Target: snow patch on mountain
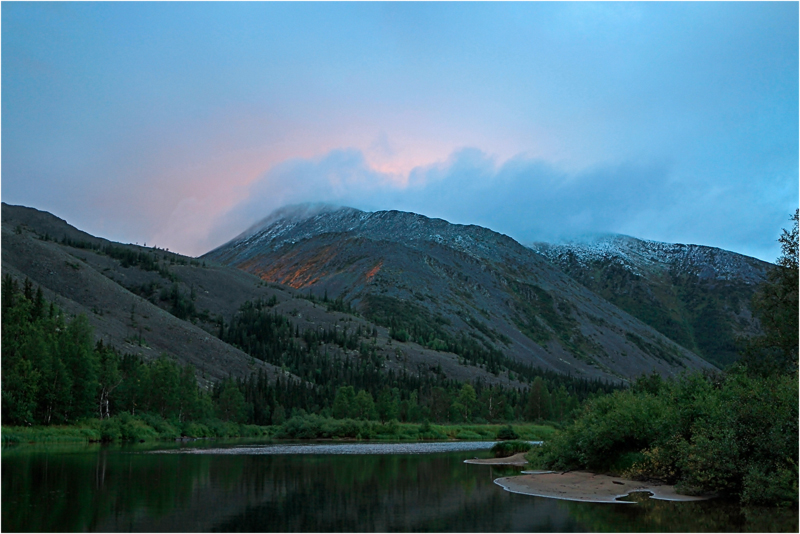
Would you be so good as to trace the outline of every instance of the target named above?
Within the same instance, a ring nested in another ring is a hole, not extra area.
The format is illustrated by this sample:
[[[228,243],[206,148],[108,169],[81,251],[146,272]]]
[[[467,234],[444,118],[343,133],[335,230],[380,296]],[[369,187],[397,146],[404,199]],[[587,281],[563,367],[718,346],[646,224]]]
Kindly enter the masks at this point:
[[[536,242],[527,246],[533,250],[545,256],[552,262],[563,266],[576,264],[582,268],[588,268],[596,264],[615,264],[639,276],[645,276],[653,272],[671,272],[677,274],[692,274],[704,280],[736,280],[751,284],[757,284],[763,281],[769,264],[760,260],[732,252],[708,246],[677,244],[638,239],[628,236],[615,234],[606,234],[583,240],[557,244]]]

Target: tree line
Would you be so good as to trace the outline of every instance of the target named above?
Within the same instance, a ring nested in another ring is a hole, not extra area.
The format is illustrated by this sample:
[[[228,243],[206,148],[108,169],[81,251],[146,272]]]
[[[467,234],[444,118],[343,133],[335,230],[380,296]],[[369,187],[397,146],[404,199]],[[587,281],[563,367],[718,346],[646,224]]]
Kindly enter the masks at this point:
[[[70,319],[27,279],[21,285],[7,274],[2,280],[2,391],[3,425],[37,425],[72,424],[84,418],[106,419],[121,412],[135,416],[149,414],[180,423],[212,419],[259,425],[280,424],[293,415],[313,413],[336,418],[412,422],[488,422],[522,420],[566,420],[582,399],[607,389],[606,384],[575,380],[555,382],[542,375],[535,378],[530,388],[506,388],[476,380],[470,385],[445,378],[439,368],[418,373],[386,369],[374,343],[377,332],[374,328],[303,330],[292,326],[287,318],[271,310],[276,299],[246,302],[228,324],[220,322],[219,337],[258,358],[278,366],[301,378],[270,379],[263,370],[240,380],[229,378],[207,389],[199,387],[195,368],[180,365],[165,355],[149,362],[99,341],[95,343],[92,327],[83,314]],[[328,350],[328,344],[358,352],[356,357],[347,356],[343,350]]]
[[[273,414],[296,408],[309,413],[319,413],[339,418],[385,419],[386,413],[403,422],[474,422],[520,420],[565,421],[580,403],[591,395],[612,391],[615,387],[600,380],[584,380],[528,368],[525,375],[533,377],[529,388],[513,388],[487,385],[482,379],[466,384],[445,378],[440,368],[387,370],[384,357],[378,350],[376,328],[310,328],[302,330],[272,308],[275,302],[259,299],[244,303],[228,323],[220,322],[217,336],[256,358],[284,369],[315,386],[310,388],[292,381],[271,385],[265,374],[255,375],[240,383],[246,397],[253,406],[254,420],[257,424],[274,423]],[[348,356],[344,351],[356,352],[356,356]],[[343,350],[328,349],[334,344]]]

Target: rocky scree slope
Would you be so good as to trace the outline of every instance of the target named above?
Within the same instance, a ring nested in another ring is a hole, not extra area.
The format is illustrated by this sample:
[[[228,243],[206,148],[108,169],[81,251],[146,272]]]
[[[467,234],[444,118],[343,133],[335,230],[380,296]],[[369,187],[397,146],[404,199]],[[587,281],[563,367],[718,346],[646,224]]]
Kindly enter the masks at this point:
[[[654,371],[667,375],[690,369],[713,368],[709,363],[572,280],[543,257],[509,237],[478,226],[464,226],[401,211],[365,212],[349,208],[300,206],[280,210],[235,239],[201,257],[249,272],[268,282],[284,284],[318,296],[339,297],[354,304],[365,316],[429,347],[476,344],[484,349],[497,351],[516,362],[574,376],[619,381]]]
[[[390,339],[387,328],[375,325],[364,318],[329,309],[324,303],[310,301],[291,287],[265,283],[257,277],[237,269],[201,261],[163,250],[113,242],[90,235],[47,212],[2,203],[2,273],[23,282],[26,277],[43,289],[45,296],[71,315],[85,314],[94,328],[96,337],[126,353],[137,354],[148,360],[165,353],[182,364],[193,364],[201,382],[222,380],[229,376],[245,377],[262,368],[271,377],[298,378],[284,370],[254,358],[237,348],[218,339],[219,320],[228,323],[246,301],[260,299],[274,302],[271,310],[286,317],[294,329],[324,329],[377,332],[367,340],[375,345],[384,369],[424,375],[434,373],[442,377],[462,381],[481,379],[491,386],[523,387],[523,383],[501,374],[496,375],[479,368],[461,365],[456,355]],[[323,353],[358,359],[358,354],[333,344],[319,347]]]
[[[529,246],[575,280],[654,328],[669,338],[719,366],[728,365],[737,359],[737,339],[759,333],[759,325],[751,310],[752,298],[771,265],[758,259],[713,247],[655,242],[621,235],[600,235],[590,239],[559,244],[534,243]]]

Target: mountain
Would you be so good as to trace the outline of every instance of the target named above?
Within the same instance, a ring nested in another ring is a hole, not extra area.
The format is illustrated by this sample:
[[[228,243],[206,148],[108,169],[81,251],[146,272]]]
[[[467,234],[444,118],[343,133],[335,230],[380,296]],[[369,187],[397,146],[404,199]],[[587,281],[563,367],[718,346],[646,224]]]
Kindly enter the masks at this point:
[[[620,235],[600,235],[585,240],[559,244],[533,243],[530,248],[546,257],[550,262],[572,278],[681,345],[719,366],[730,364],[737,359],[737,339],[759,333],[759,325],[751,310],[751,299],[759,284],[763,281],[771,264],[754,258],[707,246],[662,243]]]
[[[340,303],[313,301],[291,287],[267,283],[241,270],[184,256],[159,249],[112,242],[83,232],[48,212],[2,203],[2,273],[22,282],[27,278],[43,289],[44,296],[72,315],[85,314],[93,326],[96,337],[126,353],[137,354],[148,360],[165,353],[180,363],[194,365],[202,382],[217,381],[231,376],[243,378],[262,368],[272,380],[278,376],[299,378],[286,370],[258,359],[218,337],[221,324],[229,326],[247,302],[268,301],[271,313],[286,320],[291,331],[324,331],[349,332],[351,341],[357,332],[363,332],[362,341],[368,339],[382,372],[410,372],[418,376],[433,376],[460,381],[484,380],[485,384],[519,388],[524,384],[505,373],[492,373],[481,367],[462,365],[457,355],[390,338],[388,329],[351,313]],[[358,351],[325,341],[318,350],[332,358],[356,361],[359,357]]]
[[[94,328],[97,337],[125,352],[151,359],[165,352],[184,364],[192,364],[202,376],[215,381],[231,375],[244,377],[261,366],[274,378],[281,370],[254,360],[243,352],[221,341],[195,324],[182,320],[151,302],[140,294],[142,287],[169,288],[187,271],[198,273],[197,292],[205,294],[203,287],[218,287],[209,281],[204,284],[198,278],[213,278],[214,268],[202,269],[190,264],[189,259],[164,251],[114,243],[83,232],[47,212],[2,203],[2,272],[21,282],[26,278],[43,289],[44,296],[72,315],[85,314]],[[239,278],[229,276],[238,286],[247,286],[247,292],[256,292],[258,281],[249,280],[238,272]],[[153,259],[154,270],[143,269],[143,263],[132,265],[130,258],[140,256]],[[205,305],[202,295],[197,305]]]
[[[490,362],[507,361],[580,377],[623,381],[654,370],[667,376],[689,369],[712,369],[713,365],[573,280],[540,254],[503,235],[475,225],[458,225],[412,213],[394,211],[364,212],[355,209],[305,205],[280,209],[233,240],[201,257],[203,261],[236,267],[270,283],[283,284],[310,295],[338,297],[354,305],[366,318],[389,328],[396,339],[412,339],[425,346],[453,351],[465,360]]]

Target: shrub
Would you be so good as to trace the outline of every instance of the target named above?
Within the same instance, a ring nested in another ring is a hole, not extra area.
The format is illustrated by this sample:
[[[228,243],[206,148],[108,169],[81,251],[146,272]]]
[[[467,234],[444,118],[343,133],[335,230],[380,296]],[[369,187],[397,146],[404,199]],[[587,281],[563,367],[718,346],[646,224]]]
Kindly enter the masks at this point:
[[[463,440],[478,440],[483,439],[483,436],[475,432],[468,430],[460,430],[456,435],[456,439]]]
[[[110,418],[108,419],[104,419],[100,424],[100,438],[102,442],[119,441],[122,437],[122,432],[120,426],[120,422],[118,418]]]
[[[656,388],[636,388],[596,398],[587,403],[573,424],[544,444],[531,450],[526,456],[533,467],[542,468],[622,472],[635,478],[653,478],[676,484],[679,491],[692,494],[716,493],[738,498],[745,504],[796,503],[798,499],[798,392],[797,373],[772,377],[750,376],[740,369],[731,371],[723,379],[697,374],[665,381]]]
[[[429,421],[425,420],[423,424],[419,427],[418,434],[419,439],[437,440],[446,439],[447,437],[444,433],[437,429],[432,426]]]
[[[212,435],[209,429],[206,425],[194,422],[186,422],[182,427],[182,435],[188,437],[196,438],[205,437],[211,437]]]
[[[497,433],[496,439],[500,440],[516,440],[520,437],[514,430],[510,424],[506,426],[501,428]]]
[[[127,441],[133,441],[137,442],[157,439],[159,437],[157,432],[152,427],[148,426],[145,422],[138,418],[129,417],[126,421],[120,421],[120,427],[121,439]]]
[[[491,449],[495,456],[496,457],[507,457],[522,452],[528,452],[533,446],[532,444],[526,441],[514,440],[504,441],[496,443]]]

